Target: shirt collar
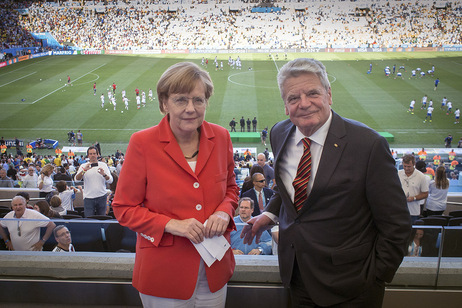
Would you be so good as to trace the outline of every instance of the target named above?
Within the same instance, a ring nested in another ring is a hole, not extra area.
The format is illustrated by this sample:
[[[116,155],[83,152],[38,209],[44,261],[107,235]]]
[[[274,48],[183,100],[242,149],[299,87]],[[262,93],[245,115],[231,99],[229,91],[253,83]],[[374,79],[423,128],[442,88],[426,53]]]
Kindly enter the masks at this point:
[[[313,142],[317,143],[318,145],[323,146],[329,130],[332,119],[332,112],[330,112],[329,117],[325,123],[313,134],[310,136],[306,136],[300,131],[298,127],[296,127],[296,129],[294,137],[297,145],[299,145],[302,139],[306,137],[310,137],[308,138]]]

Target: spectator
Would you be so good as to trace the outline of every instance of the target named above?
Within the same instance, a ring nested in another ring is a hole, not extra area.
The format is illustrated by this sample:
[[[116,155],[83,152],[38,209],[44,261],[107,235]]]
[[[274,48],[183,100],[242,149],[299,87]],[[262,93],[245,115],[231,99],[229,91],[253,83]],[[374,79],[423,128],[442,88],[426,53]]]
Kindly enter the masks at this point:
[[[249,189],[249,190],[242,194],[242,197],[247,197],[251,198],[254,202],[254,204],[252,216],[256,216],[260,214],[264,210],[274,192],[270,189],[265,187],[265,176],[261,173],[256,173],[252,175],[253,189]]]
[[[446,208],[447,196],[449,188],[449,181],[446,174],[445,167],[441,166],[436,169],[436,178],[430,182],[428,196],[426,204],[426,216],[437,215],[442,215]]]
[[[78,185],[78,189],[72,186],[68,187],[65,181],[62,180],[57,183],[56,184],[56,188],[58,192],[58,194],[61,200],[61,205],[66,211],[73,211],[74,209],[73,202],[75,198],[75,194],[80,190],[82,193],[82,187]]]
[[[47,217],[34,210],[26,209],[26,200],[21,196],[15,196],[12,200],[12,211],[6,214],[4,218],[7,219],[34,219],[34,221],[14,220],[1,220],[0,224],[2,228],[0,228],[0,234],[9,250],[21,250],[19,251],[30,250],[41,251],[45,242],[48,240],[55,226],[55,224]],[[44,237],[40,238],[40,227],[47,227]],[[7,236],[3,228],[7,228],[9,232],[10,240]]]
[[[411,216],[412,224],[420,217],[421,213],[420,200],[426,199],[428,196],[428,186],[426,176],[421,172],[415,169],[415,158],[412,154],[407,154],[403,156],[403,169],[398,171],[398,175],[400,179],[402,188],[405,194],[407,201],[408,208]]]
[[[107,195],[106,184],[112,184],[113,179],[106,163],[98,162],[98,154],[97,150],[94,146],[90,146],[87,150],[87,154],[89,158],[89,162],[81,165],[75,177],[76,181],[84,180],[84,188],[83,192],[84,202],[84,211],[85,217],[96,215],[106,215],[106,207]]]
[[[22,178],[22,187],[25,188],[37,188],[38,186],[38,177],[35,169],[33,166],[29,166],[27,169],[27,174],[23,177]]]
[[[56,182],[61,181],[61,180],[70,182],[72,181],[72,177],[67,172],[65,166],[60,166],[58,169],[58,173],[54,175],[53,179],[55,183]]]
[[[13,187],[13,180],[8,177],[7,174],[6,170],[2,168],[1,170],[0,168],[0,187]]]
[[[265,186],[270,188],[273,189],[276,184],[275,176],[274,173],[274,169],[266,163],[266,157],[264,153],[259,153],[257,156],[257,161],[258,165],[262,167],[264,171],[263,173],[265,176],[266,181]]]
[[[413,229],[413,233],[412,240],[409,245],[408,248],[408,256],[415,257],[420,257],[422,254],[422,241],[424,234],[424,230],[422,229]]]
[[[59,213],[51,209],[50,205],[47,201],[43,200],[35,203],[34,208],[34,210],[49,218],[61,218],[61,217]]]
[[[244,193],[253,188],[254,184],[253,186],[252,176],[256,173],[259,173],[264,174],[264,170],[263,169],[260,165],[256,164],[252,166],[249,171],[249,176],[248,176],[245,178],[240,191],[240,197],[242,197]]]
[[[28,209],[32,209],[33,211],[34,207],[33,206],[29,204],[30,199],[30,195],[26,192],[19,192],[15,195],[18,196],[22,196],[26,201],[26,208]]]
[[[58,195],[54,195],[50,200],[50,207],[52,211],[59,214],[60,215],[65,215],[67,212],[67,210],[63,208],[61,199]]]
[[[70,232],[67,227],[64,226],[64,225],[60,225],[55,227],[53,231],[55,239],[57,243],[56,247],[51,251],[56,252],[75,252],[74,246],[72,244],[72,240]]]
[[[46,165],[42,167],[40,177],[39,175],[38,183],[38,187],[40,191],[39,193],[39,197],[44,198],[50,198],[52,197],[48,195],[53,191],[53,181],[51,177],[52,173],[53,173],[54,167],[50,164],[46,164]]]
[[[243,224],[250,220],[252,216],[252,212],[254,211],[254,201],[248,197],[244,197],[239,200],[238,207],[239,215],[233,218],[236,225],[236,230],[231,232],[231,247],[235,255],[271,255],[272,239],[268,232],[263,233],[258,244],[256,243],[255,238],[250,245],[244,244],[243,240],[240,236],[241,232],[243,228]]]

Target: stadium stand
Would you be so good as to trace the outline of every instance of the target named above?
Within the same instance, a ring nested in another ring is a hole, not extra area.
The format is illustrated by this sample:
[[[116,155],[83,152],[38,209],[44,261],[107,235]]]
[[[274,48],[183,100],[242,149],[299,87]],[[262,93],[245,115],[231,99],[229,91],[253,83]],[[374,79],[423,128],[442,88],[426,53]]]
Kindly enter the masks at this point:
[[[274,1],[271,8],[261,7],[257,4],[238,1],[208,1],[204,3],[193,1],[172,2],[152,1],[86,1],[83,7],[78,1],[46,2],[25,1],[20,4],[9,0],[0,6],[1,15],[17,22],[7,25],[7,29],[2,31],[2,49],[11,46],[37,46],[37,42],[32,39],[31,32],[37,37],[46,32],[60,43],[83,49],[142,49],[146,50],[173,49],[251,49],[314,48],[417,47],[458,45],[462,43],[460,32],[461,3],[437,2],[428,0],[411,3],[399,1],[330,1],[303,2]]]

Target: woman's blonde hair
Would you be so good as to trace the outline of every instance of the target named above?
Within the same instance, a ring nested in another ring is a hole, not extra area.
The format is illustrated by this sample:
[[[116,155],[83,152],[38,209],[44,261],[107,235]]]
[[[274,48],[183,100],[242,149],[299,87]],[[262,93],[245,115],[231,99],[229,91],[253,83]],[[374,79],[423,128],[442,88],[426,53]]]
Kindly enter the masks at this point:
[[[166,114],[165,108],[164,108],[170,95],[174,93],[188,93],[192,91],[198,82],[202,82],[205,88],[205,98],[208,105],[208,100],[213,93],[213,84],[208,72],[202,69],[197,65],[191,62],[180,62],[169,67],[162,75],[157,84],[157,94],[159,102],[159,108],[162,114]]]
[[[52,173],[54,169],[53,165],[49,164],[46,164],[41,170],[41,172],[47,176],[50,176]]]

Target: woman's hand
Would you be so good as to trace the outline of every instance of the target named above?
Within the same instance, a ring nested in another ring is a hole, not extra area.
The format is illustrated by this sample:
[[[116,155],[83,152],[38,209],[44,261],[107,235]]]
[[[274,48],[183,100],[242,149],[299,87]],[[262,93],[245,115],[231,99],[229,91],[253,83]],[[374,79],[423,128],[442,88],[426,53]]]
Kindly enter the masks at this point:
[[[215,236],[220,236],[224,234],[229,224],[230,218],[230,216],[226,213],[222,211],[217,211],[209,217],[205,229],[205,237],[207,238],[211,238]]]
[[[181,220],[172,219],[167,223],[165,227],[165,231],[174,235],[185,237],[192,241],[193,243],[198,244],[204,240],[204,225],[194,218],[189,219]]]

